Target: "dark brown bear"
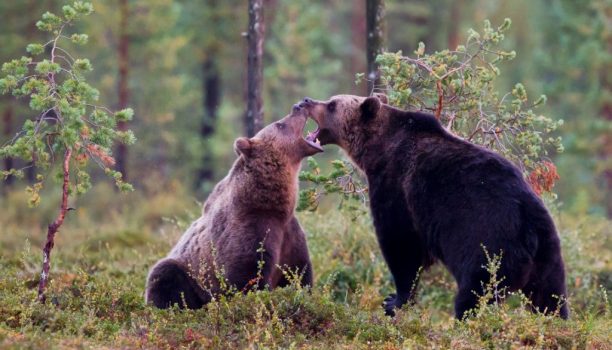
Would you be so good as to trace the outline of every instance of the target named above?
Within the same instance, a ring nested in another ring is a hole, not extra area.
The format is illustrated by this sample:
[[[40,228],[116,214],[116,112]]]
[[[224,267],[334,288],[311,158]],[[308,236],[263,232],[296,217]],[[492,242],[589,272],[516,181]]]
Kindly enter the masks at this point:
[[[281,120],[267,126],[251,139],[242,137],[235,141],[235,150],[239,156],[229,173],[214,189],[204,204],[202,216],[192,224],[166,258],[158,262],[149,273],[145,295],[147,302],[163,309],[177,303],[179,307],[198,308],[210,301],[212,295],[222,292],[217,275],[222,273],[229,285],[239,290],[268,287],[273,288],[289,284],[278,267],[301,271],[303,285],[312,285],[312,269],[304,233],[294,215],[298,185],[298,172],[302,158],[323,151],[319,145],[301,137],[308,116],[298,106],[294,106],[292,113]],[[263,260],[263,268],[257,265]]]
[[[509,161],[495,153],[454,136],[445,130],[433,115],[400,110],[387,105],[385,96],[362,97],[339,94],[324,102],[305,98],[300,105],[307,108],[320,127],[314,134],[324,144],[336,144],[346,151],[354,163],[365,172],[368,180],[371,210],[379,244],[395,281],[397,293],[384,300],[385,312],[391,315],[411,298],[411,291],[419,269],[439,260],[449,269],[459,286],[455,301],[455,316],[460,319],[478,303],[476,293],[482,294],[481,284],[491,278],[484,268],[486,260],[482,245],[491,253],[503,252],[499,274],[505,278],[502,284],[512,291],[520,289],[530,298],[537,309],[546,312],[555,311],[561,303],[560,317],[568,318],[568,307],[558,299],[566,296],[564,267],[559,238],[552,220],[543,203],[524,180],[520,171]]]

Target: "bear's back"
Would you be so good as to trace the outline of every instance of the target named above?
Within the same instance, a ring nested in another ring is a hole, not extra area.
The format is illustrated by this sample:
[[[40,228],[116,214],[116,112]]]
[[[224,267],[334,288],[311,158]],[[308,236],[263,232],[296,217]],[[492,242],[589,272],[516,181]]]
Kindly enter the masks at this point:
[[[231,220],[231,194],[230,177],[229,175],[218,183],[208,197],[204,204],[201,216],[190,225],[170,252],[168,257],[178,260],[193,267],[204,263],[212,263],[213,246],[215,247],[220,238],[224,236],[228,227],[228,221]]]

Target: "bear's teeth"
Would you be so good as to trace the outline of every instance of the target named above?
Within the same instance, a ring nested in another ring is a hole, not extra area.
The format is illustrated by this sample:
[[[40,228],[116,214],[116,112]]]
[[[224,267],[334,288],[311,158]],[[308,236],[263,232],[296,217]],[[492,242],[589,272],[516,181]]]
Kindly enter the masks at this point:
[[[320,145],[320,142],[318,138],[316,138],[315,141],[316,144]]]

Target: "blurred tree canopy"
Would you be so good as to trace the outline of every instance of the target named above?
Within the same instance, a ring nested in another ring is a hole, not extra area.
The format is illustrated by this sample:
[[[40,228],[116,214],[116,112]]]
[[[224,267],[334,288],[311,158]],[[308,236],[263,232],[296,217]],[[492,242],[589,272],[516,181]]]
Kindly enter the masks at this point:
[[[115,109],[121,108],[121,78],[127,85],[127,104],[136,111],[130,127],[140,141],[127,152],[127,174],[138,191],[151,192],[175,180],[204,193],[225,174],[234,157],[232,146],[234,138],[244,133],[242,121],[245,108],[246,76],[246,57],[247,3],[235,0],[100,0],[92,2],[96,10],[79,30],[90,34],[88,46],[71,48],[90,59],[95,68],[88,76],[100,91],[100,98]],[[549,99],[541,112],[555,120],[566,121],[555,136],[563,136],[564,153],[550,155],[561,176],[555,189],[565,209],[581,213],[589,212],[612,216],[611,187],[612,179],[612,106],[611,83],[612,65],[610,27],[612,12],[609,0],[546,0],[538,2],[522,0],[386,0],[385,5],[385,50],[412,53],[422,41],[430,52],[454,48],[467,39],[469,27],[479,27],[485,19],[501,24],[506,16],[513,20],[512,29],[507,33],[502,48],[516,51],[516,58],[507,63],[495,83],[500,91],[511,91],[517,82],[522,82],[533,98],[545,93]],[[292,104],[306,96],[322,99],[338,93],[367,94],[365,81],[355,85],[355,74],[366,72],[366,35],[365,0],[347,1],[265,0],[264,95],[264,118],[266,123],[286,115]],[[57,12],[65,2],[58,0],[0,2],[0,58],[3,62],[24,55],[24,45],[37,39],[36,20],[47,10]],[[0,99],[0,131],[2,144],[10,140],[27,116],[27,102],[4,98]],[[3,170],[13,165],[8,158],[1,165]],[[327,156],[336,159],[337,153],[330,147]],[[127,71],[120,72],[121,60],[125,61]]]

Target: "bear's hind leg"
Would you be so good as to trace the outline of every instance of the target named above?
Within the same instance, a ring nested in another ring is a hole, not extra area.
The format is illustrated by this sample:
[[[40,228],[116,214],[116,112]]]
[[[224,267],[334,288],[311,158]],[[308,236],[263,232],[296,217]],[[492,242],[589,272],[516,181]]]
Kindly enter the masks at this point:
[[[475,291],[470,288],[460,288],[455,298],[455,317],[459,320],[463,320],[467,312],[473,309],[477,306],[479,297],[475,294]]]
[[[304,233],[297,220],[294,217],[285,235],[283,248],[281,255],[281,261],[284,267],[288,267],[291,271],[291,273],[298,273],[300,277],[300,285],[303,287],[311,287],[313,284],[313,271],[308,249]],[[280,287],[284,287],[290,284],[290,282],[283,273],[283,275],[278,285]]]
[[[469,311],[475,309],[478,305],[479,299],[484,293],[483,287],[490,279],[489,273],[485,270],[479,267],[476,270],[466,274],[457,279],[458,287],[458,291],[455,298],[455,317],[459,320],[463,320]],[[488,302],[491,303],[495,301],[493,300]]]
[[[478,270],[461,277],[462,282],[457,281],[459,286],[455,301],[455,315],[458,320],[463,320],[466,314],[477,307],[481,296],[489,291],[483,289],[488,288],[492,277],[488,271],[482,268],[478,268]],[[496,288],[497,290],[492,291],[495,295],[486,303],[491,304],[504,300],[505,295],[502,291],[507,289],[514,290],[525,284],[520,275],[507,270],[507,260],[506,265],[502,265],[501,271],[497,275],[497,280],[500,284]]]
[[[168,308],[177,303],[180,308],[185,308],[194,309],[201,308],[210,298],[205,297],[205,292],[201,289],[197,283],[189,274],[183,265],[173,259],[164,259],[157,263],[152,269],[147,280],[146,297],[146,302],[162,309]]]
[[[313,285],[313,272],[312,265],[310,261],[308,261],[305,267],[303,275],[301,281],[301,285],[304,287],[312,287]]]
[[[564,268],[562,263],[557,263],[549,266],[545,271],[539,270],[533,274],[532,278],[528,283],[523,290],[524,294],[529,297],[534,307],[538,312],[547,313],[552,313],[559,310],[559,316],[563,319],[568,319],[569,313],[567,302],[563,299],[567,297],[565,282],[565,275]]]

